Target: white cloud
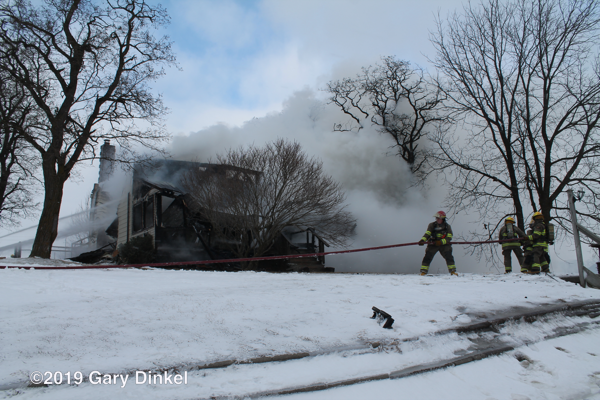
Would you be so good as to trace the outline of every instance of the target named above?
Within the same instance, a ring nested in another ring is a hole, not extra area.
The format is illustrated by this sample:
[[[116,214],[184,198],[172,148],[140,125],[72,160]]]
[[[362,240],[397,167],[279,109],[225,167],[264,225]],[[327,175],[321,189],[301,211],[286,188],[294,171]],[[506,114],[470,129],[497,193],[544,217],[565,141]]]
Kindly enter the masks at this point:
[[[460,6],[461,0],[427,0],[418,2],[390,0],[333,0],[325,1],[313,0],[293,2],[291,1],[265,0],[264,7],[272,22],[289,32],[289,36],[301,42],[301,54],[316,54],[323,58],[341,62],[352,60],[362,66],[385,55],[394,55],[418,63],[425,63],[425,59],[420,53],[432,51],[428,38],[430,29],[434,27],[434,15],[439,9],[443,16],[446,11]]]
[[[186,128],[180,124],[182,113],[195,114],[200,110],[229,109],[238,116],[240,107],[247,110],[249,115],[263,115],[266,109],[279,110],[281,104],[290,94],[307,86],[316,90],[323,88],[329,80],[355,75],[362,67],[378,62],[381,56],[394,55],[417,64],[427,63],[421,52],[431,53],[432,49],[428,39],[428,30],[433,27],[433,13],[442,6],[442,11],[459,6],[460,0],[447,1],[431,0],[417,3],[391,0],[376,0],[289,1],[269,0],[253,3],[229,1],[202,1],[173,2],[167,7],[173,18],[175,46],[183,72],[169,70],[169,75],[158,83],[158,89],[165,94],[165,101],[177,117],[169,118],[176,126],[171,129],[177,132]]]
[[[326,69],[323,61],[316,57],[309,57],[301,58],[297,46],[288,43],[284,48],[273,49],[269,52],[256,58],[247,68],[241,71],[242,75],[240,82],[240,93],[244,99],[252,101],[258,104],[266,104],[271,103],[276,99],[280,102],[291,94],[308,85],[314,86],[316,77],[323,73]]]

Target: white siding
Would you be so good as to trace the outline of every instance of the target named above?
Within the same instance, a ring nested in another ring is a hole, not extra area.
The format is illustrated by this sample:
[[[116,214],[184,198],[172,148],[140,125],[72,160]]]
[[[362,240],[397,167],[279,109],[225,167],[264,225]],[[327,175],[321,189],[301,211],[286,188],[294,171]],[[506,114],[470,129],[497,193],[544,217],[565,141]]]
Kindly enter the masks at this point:
[[[124,191],[118,206],[117,214],[119,222],[118,223],[118,233],[117,246],[121,245],[127,242],[128,237],[131,233],[131,221],[128,221],[128,217],[131,218],[131,213],[129,212],[130,204],[128,204],[128,200],[131,196],[132,182],[132,177],[130,177],[129,181],[126,185],[126,189]]]

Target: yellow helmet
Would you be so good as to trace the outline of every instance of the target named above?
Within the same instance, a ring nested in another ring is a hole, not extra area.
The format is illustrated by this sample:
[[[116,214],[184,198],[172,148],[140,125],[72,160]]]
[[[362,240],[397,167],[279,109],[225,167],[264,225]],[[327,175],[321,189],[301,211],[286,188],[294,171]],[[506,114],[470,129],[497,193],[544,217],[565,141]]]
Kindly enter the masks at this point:
[[[536,212],[534,213],[532,218],[535,220],[536,219],[544,219],[544,217],[542,213],[540,212]]]
[[[511,217],[507,217],[505,221],[506,222],[508,223],[509,222],[514,224],[515,222],[514,218]]]

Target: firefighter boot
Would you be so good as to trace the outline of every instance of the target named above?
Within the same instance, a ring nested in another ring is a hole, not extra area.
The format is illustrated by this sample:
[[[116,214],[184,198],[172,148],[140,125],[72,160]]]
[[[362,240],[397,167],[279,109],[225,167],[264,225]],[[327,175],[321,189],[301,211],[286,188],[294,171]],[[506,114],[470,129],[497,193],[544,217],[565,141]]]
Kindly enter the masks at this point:
[[[529,270],[529,274],[535,275],[539,275],[540,273],[540,268],[539,264],[533,264],[532,268]]]
[[[457,271],[456,273],[456,269],[450,269],[449,271],[450,275],[458,276]]]

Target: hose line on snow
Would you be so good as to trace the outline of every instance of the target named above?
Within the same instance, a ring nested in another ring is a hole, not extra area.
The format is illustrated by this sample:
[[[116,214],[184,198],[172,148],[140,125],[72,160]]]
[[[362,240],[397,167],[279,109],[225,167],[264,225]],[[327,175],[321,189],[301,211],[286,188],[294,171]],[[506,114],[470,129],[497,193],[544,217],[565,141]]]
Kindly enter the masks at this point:
[[[257,257],[229,259],[207,260],[178,262],[131,264],[116,265],[112,264],[106,265],[88,265],[63,267],[49,267],[41,266],[37,267],[31,266],[0,266],[0,269],[6,269],[15,268],[22,269],[61,270],[88,269],[125,268],[160,267],[172,267],[181,266],[231,263],[288,259],[297,258],[320,257],[328,255],[353,253],[379,250],[418,245],[420,242],[406,243],[382,246],[345,250],[315,253]],[[450,245],[464,245],[485,244],[509,242],[519,241],[519,239],[508,239],[504,240],[481,241],[461,242],[451,242]]]

